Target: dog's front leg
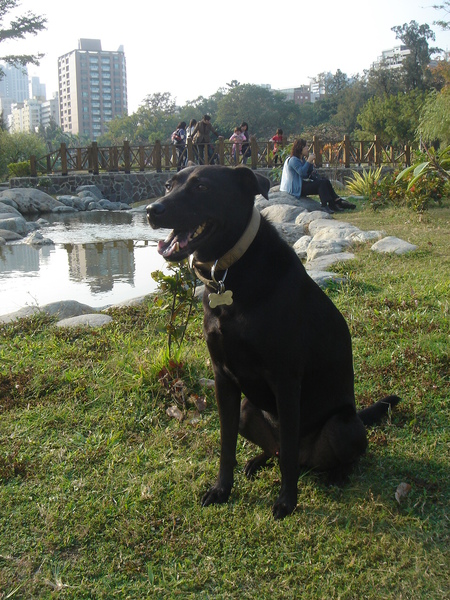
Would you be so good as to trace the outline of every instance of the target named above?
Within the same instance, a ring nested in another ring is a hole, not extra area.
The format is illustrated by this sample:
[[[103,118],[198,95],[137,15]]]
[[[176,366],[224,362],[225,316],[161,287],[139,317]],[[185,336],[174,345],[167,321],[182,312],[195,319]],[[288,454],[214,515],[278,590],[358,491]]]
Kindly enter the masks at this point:
[[[211,504],[225,503],[228,499],[233,485],[233,473],[236,462],[236,448],[239,424],[240,412],[241,391],[237,385],[226,376],[222,371],[215,370],[215,382],[216,398],[219,412],[221,428],[221,445],[220,464],[218,477],[214,486],[208,490],[202,499],[202,506],[207,506]]]
[[[297,487],[299,471],[299,451],[300,399],[300,385],[293,381],[285,381],[277,388],[277,402],[280,432],[280,452],[279,461],[281,473],[281,489],[278,497],[273,506],[273,515],[275,519],[282,519],[295,509],[297,502]]]

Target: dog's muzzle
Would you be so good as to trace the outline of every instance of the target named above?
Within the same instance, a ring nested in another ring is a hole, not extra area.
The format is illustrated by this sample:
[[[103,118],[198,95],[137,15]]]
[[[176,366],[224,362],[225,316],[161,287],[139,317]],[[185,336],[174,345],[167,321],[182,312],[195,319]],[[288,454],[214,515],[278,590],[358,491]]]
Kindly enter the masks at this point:
[[[158,228],[157,220],[160,216],[164,214],[165,210],[165,206],[162,203],[156,202],[147,206],[147,218],[150,225],[154,228]]]

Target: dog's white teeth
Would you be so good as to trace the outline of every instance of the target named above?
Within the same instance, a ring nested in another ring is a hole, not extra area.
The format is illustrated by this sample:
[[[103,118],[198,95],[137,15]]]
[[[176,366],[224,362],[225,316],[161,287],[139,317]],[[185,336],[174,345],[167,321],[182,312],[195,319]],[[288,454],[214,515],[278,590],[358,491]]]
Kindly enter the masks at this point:
[[[177,241],[173,247],[173,251],[175,252],[179,252],[180,248],[180,245],[178,241]]]
[[[205,228],[205,223],[204,223],[197,228],[192,237],[195,238],[201,234]]]

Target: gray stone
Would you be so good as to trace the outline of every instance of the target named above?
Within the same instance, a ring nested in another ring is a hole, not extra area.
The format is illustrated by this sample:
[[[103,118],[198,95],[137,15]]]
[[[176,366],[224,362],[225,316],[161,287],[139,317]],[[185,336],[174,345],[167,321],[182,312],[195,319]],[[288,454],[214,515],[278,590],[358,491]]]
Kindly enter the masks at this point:
[[[276,204],[262,209],[261,214],[271,222],[274,223],[290,223],[295,220],[298,215],[304,210],[299,207],[291,205],[283,204]]]
[[[300,237],[304,235],[305,231],[304,227],[290,223],[274,223],[273,225],[280,235],[288,244],[292,246]]]
[[[317,258],[311,261],[305,263],[305,267],[307,271],[311,274],[312,271],[323,271],[327,269],[332,265],[339,262],[343,262],[355,259],[355,254],[348,252],[338,252],[338,253],[326,255]]]
[[[360,229],[348,223],[331,219],[333,220],[322,219],[321,218],[314,221],[309,224],[309,232],[316,240],[337,239],[346,239],[355,232],[360,232]]]
[[[295,223],[301,225],[309,225],[309,223],[318,219],[332,219],[332,215],[319,210],[315,210],[311,212],[306,211],[299,214],[295,219]]]
[[[4,218],[5,215],[12,216],[22,216],[20,212],[13,206],[9,204],[5,201],[0,201],[0,218]]]
[[[9,230],[5,229],[0,229],[0,236],[6,241],[14,241],[22,239],[23,236],[22,236],[14,231]]]
[[[327,240],[321,239],[317,240],[315,236],[314,236],[307,249],[307,260],[310,261],[325,255],[338,253],[342,252],[343,248],[348,246],[350,244],[344,240],[328,239]]]
[[[108,315],[95,313],[93,314],[88,314],[67,318],[57,322],[56,325],[58,327],[73,327],[86,326],[94,328],[95,327],[100,327],[111,323],[113,319]]]
[[[30,245],[54,245],[54,242],[48,238],[43,237],[41,233],[38,231],[36,231],[32,233],[26,238],[25,243],[29,244]]]
[[[417,249],[417,246],[409,243],[399,238],[393,236],[389,236],[380,240],[371,246],[371,250],[381,253],[394,253],[399,255],[414,251]]]
[[[311,243],[312,237],[308,235],[305,235],[300,238],[294,243],[293,248],[296,253],[299,257],[301,259],[306,259],[307,255],[307,250],[310,243]]]
[[[5,245],[6,243],[6,242],[5,238],[1,237],[1,234],[0,236],[0,245]]]
[[[29,232],[26,220],[20,216],[21,217],[0,218],[0,229],[4,229],[15,232],[22,235],[26,235]]]
[[[386,235],[384,231],[371,230],[369,231],[363,231],[355,232],[350,235],[348,239],[355,243],[364,243],[376,239],[380,239]]]
[[[48,304],[41,307],[37,306],[27,306],[15,312],[0,316],[0,322],[7,323],[15,320],[21,318],[29,317],[38,313],[43,313],[52,316],[56,315],[61,319],[63,319],[84,314],[90,314],[96,310],[91,307],[73,300],[67,301],[60,301]]]
[[[102,199],[102,193],[100,189],[95,185],[81,185],[76,188],[76,193],[78,194],[86,192],[89,192],[91,195],[99,200]]]
[[[86,210],[90,211],[97,210],[104,210],[99,202],[92,201],[88,203],[86,207]]]
[[[60,206],[61,203],[48,194],[40,190],[31,188],[14,188],[0,192],[0,203],[5,199],[12,200],[17,206],[17,210],[23,215],[51,212],[56,206]]]
[[[312,271],[308,271],[309,276],[321,287],[324,287],[331,282],[338,283],[342,283],[346,279],[334,273],[326,271],[310,270]]]
[[[55,207],[52,211],[54,213],[70,213],[77,212],[77,210],[75,207],[71,206],[63,205],[65,206],[59,206]]]

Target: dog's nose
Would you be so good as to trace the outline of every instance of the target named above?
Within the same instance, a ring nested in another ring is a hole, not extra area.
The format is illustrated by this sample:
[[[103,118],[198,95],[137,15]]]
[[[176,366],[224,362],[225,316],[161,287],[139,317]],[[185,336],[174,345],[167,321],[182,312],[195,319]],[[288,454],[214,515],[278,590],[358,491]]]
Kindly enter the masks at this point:
[[[161,215],[165,212],[165,207],[162,203],[156,202],[147,206],[147,215],[149,219],[160,216]]]

